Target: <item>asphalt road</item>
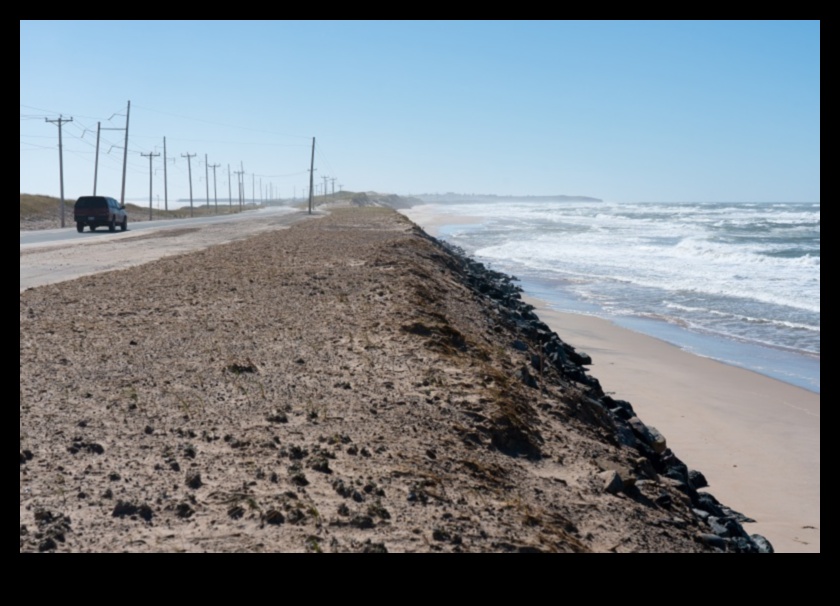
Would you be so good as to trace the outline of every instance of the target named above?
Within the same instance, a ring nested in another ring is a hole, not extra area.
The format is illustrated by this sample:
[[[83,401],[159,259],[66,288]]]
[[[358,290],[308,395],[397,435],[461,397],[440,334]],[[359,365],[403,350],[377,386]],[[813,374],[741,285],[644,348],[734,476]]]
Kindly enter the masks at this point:
[[[128,232],[109,232],[106,228],[78,233],[74,227],[70,228],[20,232],[20,290],[141,264],[171,255],[184,253],[244,238],[266,231],[286,228],[299,221],[320,216],[323,212],[310,215],[303,211],[286,207],[274,207],[231,215],[129,223]]]
[[[78,241],[82,239],[98,240],[103,238],[116,237],[126,237],[136,232],[144,232],[155,231],[174,227],[181,228],[187,225],[192,227],[222,223],[230,223],[242,221],[252,221],[257,214],[260,218],[299,213],[298,209],[287,207],[272,207],[239,213],[183,219],[171,219],[135,222],[130,222],[128,232],[109,232],[107,227],[100,227],[95,233],[87,229],[82,233],[78,233],[71,220],[65,228],[42,230],[20,231],[20,245],[22,249],[26,246],[35,245],[46,245],[58,242]]]

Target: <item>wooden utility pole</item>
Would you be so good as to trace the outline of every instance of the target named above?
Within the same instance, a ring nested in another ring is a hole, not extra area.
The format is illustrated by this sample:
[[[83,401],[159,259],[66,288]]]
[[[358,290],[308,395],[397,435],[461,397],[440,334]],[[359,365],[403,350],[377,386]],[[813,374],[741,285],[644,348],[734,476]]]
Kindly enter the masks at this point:
[[[125,132],[124,156],[123,165],[121,196],[120,202],[121,206],[125,206],[125,194],[126,180],[127,158],[128,149],[129,127],[130,105],[130,99],[127,103],[127,108]]]
[[[188,161],[188,169],[189,183],[190,199],[191,217],[195,216],[194,215],[193,202],[193,194],[191,174],[191,163],[190,158],[196,156],[196,154],[181,154],[182,157],[186,157]]]
[[[152,161],[153,157],[160,156],[160,153],[152,153],[146,154],[141,152],[141,156],[145,157],[149,157],[149,173],[150,177],[149,184],[149,218],[150,222],[153,218],[152,209],[153,208],[152,203],[152,190],[153,178]]]
[[[234,171],[238,178],[238,186],[239,206],[239,210],[241,213],[243,204],[242,200],[243,196],[243,189],[244,185],[243,181],[244,177],[244,167],[241,162],[242,170],[238,171]]]
[[[46,122],[55,123],[58,125],[59,133],[59,153],[60,175],[60,203],[61,211],[60,216],[61,228],[65,227],[65,205],[64,194],[63,171],[63,154],[62,131],[62,127],[63,123],[74,121],[73,118],[65,119],[60,115],[59,119],[45,119]]]
[[[310,215],[312,214],[313,204],[313,193],[314,171],[314,164],[315,142],[315,138],[313,136],[312,145],[310,173],[309,196],[309,207],[308,211]]]
[[[97,122],[97,137],[96,141],[95,164],[93,192],[94,197],[97,192],[98,166],[98,161],[100,144],[100,140],[101,122]]]
[[[209,167],[212,168],[214,173],[214,201],[215,213],[218,214],[218,204],[217,191],[216,168],[221,166],[219,164],[214,164]]]
[[[206,194],[206,204],[209,211],[209,167],[208,163],[207,154],[205,154],[205,172]]]
[[[228,172],[229,194],[229,209],[231,213],[232,211],[232,186],[231,173],[230,166],[228,163],[227,168]]]
[[[168,211],[168,191],[167,168],[166,140],[166,137],[163,137],[163,153],[164,175],[164,188],[165,206],[165,210]]]

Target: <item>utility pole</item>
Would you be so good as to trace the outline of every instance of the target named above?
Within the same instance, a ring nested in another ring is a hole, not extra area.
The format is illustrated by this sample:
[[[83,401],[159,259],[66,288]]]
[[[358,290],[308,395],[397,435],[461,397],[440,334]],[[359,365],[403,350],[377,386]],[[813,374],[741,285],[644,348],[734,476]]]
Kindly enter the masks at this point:
[[[95,163],[94,183],[93,190],[93,194],[95,197],[97,190],[98,166],[99,149],[100,145],[100,140],[101,122],[97,122],[97,138],[96,142]]]
[[[127,161],[128,143],[129,114],[130,110],[130,101],[128,101],[128,108],[126,116],[126,126],[123,128],[111,127],[97,130],[124,130],[125,132],[124,154],[122,178],[122,184],[120,204],[124,205],[126,174]]]
[[[241,171],[234,171],[238,178],[238,186],[239,206],[239,210],[241,213],[242,209],[243,183],[244,172],[244,166]]]
[[[221,166],[219,164],[214,164],[209,167],[212,168],[214,173],[214,199],[215,213],[218,214],[218,204],[217,191],[216,168]]]
[[[332,179],[331,177],[332,185],[332,196],[334,199],[335,195],[335,183],[336,179],[334,176]]]
[[[153,180],[152,161],[153,157],[160,156],[160,153],[152,153],[146,154],[141,152],[141,157],[149,157],[149,177],[150,175],[149,184],[149,218],[150,222],[153,218],[152,213],[152,186]]]
[[[252,173],[252,202],[253,204],[256,200],[255,193],[255,186],[256,182],[255,175],[256,174]]]
[[[329,178],[330,177],[324,176],[322,177],[324,182],[323,187],[323,196],[326,202],[327,194],[328,194],[327,189],[327,182]]]
[[[164,175],[164,190],[165,206],[165,210],[168,211],[168,191],[167,168],[166,140],[166,137],[163,137],[163,153]]]
[[[64,194],[63,171],[63,154],[62,131],[62,127],[63,123],[74,121],[73,118],[65,119],[60,115],[59,119],[50,120],[45,118],[45,122],[55,123],[58,125],[59,133],[59,150],[60,172],[60,202],[61,210],[60,219],[62,228],[65,227],[65,207]]]
[[[188,154],[181,154],[182,157],[186,157],[188,161],[188,169],[189,183],[190,199],[191,217],[195,216],[194,215],[193,204],[193,194],[191,174],[191,163],[190,158],[196,156],[196,154],[192,154],[186,153]]]
[[[315,143],[316,139],[313,136],[311,158],[310,173],[309,196],[309,214],[312,215],[313,199],[313,192],[314,170],[314,163]]]
[[[120,205],[125,206],[125,195],[126,179],[127,159],[128,147],[129,127],[130,105],[130,99],[127,103],[127,108],[125,132],[124,158],[123,163],[123,168],[122,183]]]
[[[230,165],[229,163],[227,166],[228,173],[229,195],[229,209],[231,213],[232,211],[232,185]]]
[[[206,194],[206,204],[209,211],[209,167],[207,158],[207,154],[205,154],[205,172]]]

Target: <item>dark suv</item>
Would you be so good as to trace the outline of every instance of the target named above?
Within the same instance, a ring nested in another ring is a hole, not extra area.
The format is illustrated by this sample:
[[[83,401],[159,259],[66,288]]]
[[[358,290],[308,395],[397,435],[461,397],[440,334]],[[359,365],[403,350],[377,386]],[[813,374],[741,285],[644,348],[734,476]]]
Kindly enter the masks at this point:
[[[76,202],[74,208],[74,218],[77,227],[77,231],[81,233],[86,225],[93,231],[100,226],[107,226],[111,232],[115,231],[118,224],[123,232],[127,230],[127,213],[124,206],[120,205],[115,199],[103,196],[82,196]]]

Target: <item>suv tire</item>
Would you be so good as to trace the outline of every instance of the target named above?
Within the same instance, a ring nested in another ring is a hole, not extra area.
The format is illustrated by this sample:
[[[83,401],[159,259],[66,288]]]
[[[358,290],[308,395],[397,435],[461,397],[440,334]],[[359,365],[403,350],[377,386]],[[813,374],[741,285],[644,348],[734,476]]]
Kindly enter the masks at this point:
[[[115,217],[111,217],[111,219],[108,227],[110,232],[115,232],[116,230],[116,221]]]
[[[77,230],[77,232],[82,233],[84,229],[84,223],[82,222],[77,222],[76,226]]]
[[[123,219],[122,223],[120,224],[120,228],[123,232],[127,230],[127,217],[126,215]]]

